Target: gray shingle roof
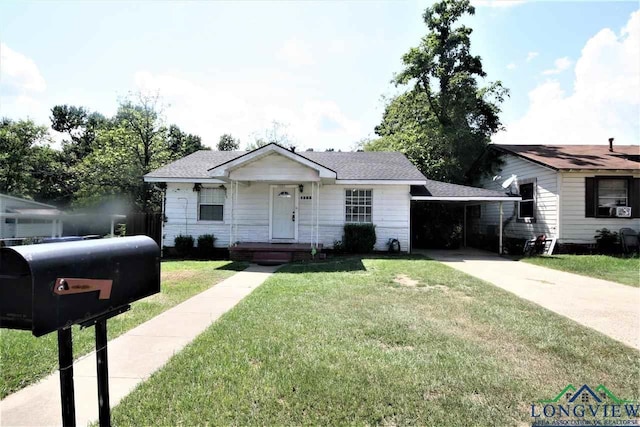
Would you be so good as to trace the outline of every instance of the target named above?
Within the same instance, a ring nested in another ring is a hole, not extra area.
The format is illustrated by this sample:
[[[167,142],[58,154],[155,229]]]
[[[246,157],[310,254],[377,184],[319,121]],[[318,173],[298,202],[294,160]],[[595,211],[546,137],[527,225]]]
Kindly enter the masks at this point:
[[[424,176],[402,153],[396,152],[301,152],[297,154],[336,172],[338,180],[426,180]],[[247,153],[246,151],[210,151],[205,150],[196,152],[156,170],[146,175],[146,177],[159,178],[209,178],[208,170]]]
[[[461,198],[474,197],[508,197],[509,195],[505,192],[498,191],[475,187],[454,184],[431,180],[427,180],[427,184],[424,186],[420,186],[412,185],[410,191],[412,196],[446,197],[457,197]]]

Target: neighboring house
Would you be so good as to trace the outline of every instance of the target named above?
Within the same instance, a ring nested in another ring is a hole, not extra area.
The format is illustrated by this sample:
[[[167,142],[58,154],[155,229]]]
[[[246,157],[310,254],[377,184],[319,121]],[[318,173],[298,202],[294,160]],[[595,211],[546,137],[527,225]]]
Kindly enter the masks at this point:
[[[519,194],[523,200],[504,207],[504,232],[506,237],[531,238],[541,234],[557,238],[558,244],[593,244],[597,229],[607,228],[613,231],[626,227],[640,230],[640,146],[576,145],[490,145],[488,149],[496,151],[504,162],[496,177],[483,179],[479,184],[484,188],[497,190],[505,187],[515,194]],[[479,208],[471,227],[478,234],[493,234],[498,224],[498,211],[495,206],[483,204]]]
[[[166,217],[163,233],[165,245],[173,247],[175,236],[214,234],[217,247],[224,247],[246,242],[283,243],[302,243],[316,247],[332,247],[334,242],[342,239],[344,224],[349,223],[373,223],[376,227],[376,250],[386,250],[389,239],[398,239],[402,251],[410,251],[410,212],[412,200],[436,200],[449,184],[440,183],[432,192],[424,187],[437,182],[427,180],[403,154],[394,152],[293,152],[273,143],[249,152],[199,151],[144,176],[145,182],[165,184],[164,212]],[[480,190],[483,196],[506,199],[504,192]],[[469,187],[449,186],[463,202],[469,196],[460,190]],[[412,196],[412,187],[425,189],[420,195]]]
[[[60,236],[62,233],[62,222],[60,219],[61,212],[54,206],[12,196],[0,194],[0,238],[9,243],[13,240],[21,240],[25,238],[36,237],[47,237]]]

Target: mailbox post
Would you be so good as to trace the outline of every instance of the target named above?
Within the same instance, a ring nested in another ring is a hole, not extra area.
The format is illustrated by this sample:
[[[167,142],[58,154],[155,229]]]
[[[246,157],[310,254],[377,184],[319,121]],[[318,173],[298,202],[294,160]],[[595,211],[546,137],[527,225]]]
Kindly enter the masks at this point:
[[[83,327],[95,326],[99,414],[100,426],[110,426],[107,347],[107,320],[128,310],[131,303],[160,291],[160,251],[153,239],[143,236],[94,240],[78,241],[0,248],[0,328],[29,330],[38,337],[57,330],[58,340],[62,416],[63,426],[75,426],[75,413],[73,379],[72,325],[77,324]]]

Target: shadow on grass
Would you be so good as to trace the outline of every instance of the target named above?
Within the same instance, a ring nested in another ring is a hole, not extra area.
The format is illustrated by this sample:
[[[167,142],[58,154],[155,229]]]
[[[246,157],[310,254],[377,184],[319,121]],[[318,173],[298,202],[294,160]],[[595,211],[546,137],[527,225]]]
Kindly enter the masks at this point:
[[[295,274],[315,272],[348,272],[367,271],[362,260],[369,259],[381,259],[411,261],[433,261],[421,255],[397,255],[375,254],[366,254],[363,255],[335,256],[321,261],[303,261],[289,264],[279,269],[276,273],[284,273]]]

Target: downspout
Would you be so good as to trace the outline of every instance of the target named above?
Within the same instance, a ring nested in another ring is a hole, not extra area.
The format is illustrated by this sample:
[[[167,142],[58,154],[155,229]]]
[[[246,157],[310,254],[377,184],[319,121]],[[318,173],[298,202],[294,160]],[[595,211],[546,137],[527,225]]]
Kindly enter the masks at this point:
[[[499,255],[503,255],[503,240],[502,242],[503,236],[503,203],[501,200],[499,203]]]

